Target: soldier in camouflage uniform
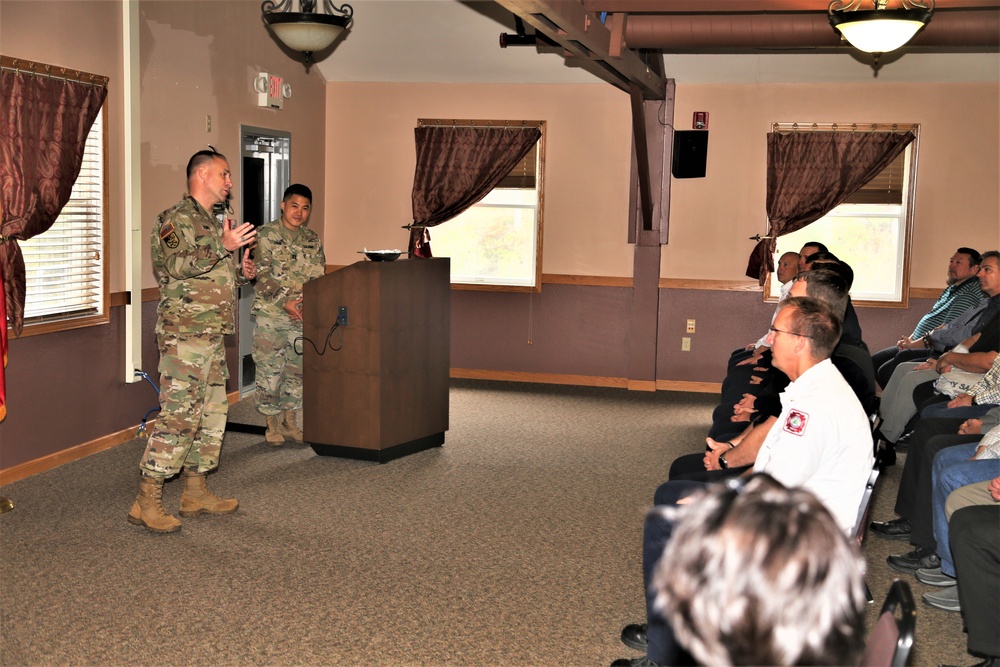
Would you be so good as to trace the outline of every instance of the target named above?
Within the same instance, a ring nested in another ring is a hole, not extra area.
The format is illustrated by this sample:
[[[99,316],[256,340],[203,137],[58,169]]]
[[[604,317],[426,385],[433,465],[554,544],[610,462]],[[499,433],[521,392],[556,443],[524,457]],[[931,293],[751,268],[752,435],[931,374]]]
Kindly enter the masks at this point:
[[[302,441],[303,435],[298,425],[297,414],[302,408],[302,356],[294,341],[303,334],[301,309],[303,283],[325,274],[325,257],[322,244],[316,233],[306,227],[311,212],[312,194],[309,188],[299,183],[286,188],[281,205],[282,217],[259,228],[255,259],[257,278],[252,312],[257,319],[252,352],[256,368],[257,410],[265,416],[267,424],[265,439],[270,446],[281,446],[287,440]]]
[[[241,248],[253,242],[254,225],[227,220],[221,225],[211,212],[214,205],[226,201],[232,184],[227,160],[215,151],[199,151],[189,160],[187,171],[189,195],[158,217],[151,235],[152,264],[160,289],[156,332],[160,357],[160,413],[140,463],[141,475],[139,494],[128,516],[128,521],[158,533],[179,531],[182,523],[163,508],[161,497],[164,480],[183,470],[184,488],[180,503],[180,516],[230,513],[238,508],[237,500],[219,498],[206,489],[205,476],[218,465],[228,408],[225,383],[228,376],[223,335],[233,333],[237,284],[255,276],[255,265]]]

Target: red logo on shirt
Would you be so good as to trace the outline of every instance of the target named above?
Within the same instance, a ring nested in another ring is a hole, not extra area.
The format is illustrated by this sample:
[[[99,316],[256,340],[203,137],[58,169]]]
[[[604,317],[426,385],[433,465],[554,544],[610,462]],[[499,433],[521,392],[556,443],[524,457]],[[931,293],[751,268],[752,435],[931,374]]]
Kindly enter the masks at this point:
[[[809,418],[808,415],[797,410],[792,410],[789,414],[784,425],[784,431],[788,432],[795,435],[802,435],[804,432]]]

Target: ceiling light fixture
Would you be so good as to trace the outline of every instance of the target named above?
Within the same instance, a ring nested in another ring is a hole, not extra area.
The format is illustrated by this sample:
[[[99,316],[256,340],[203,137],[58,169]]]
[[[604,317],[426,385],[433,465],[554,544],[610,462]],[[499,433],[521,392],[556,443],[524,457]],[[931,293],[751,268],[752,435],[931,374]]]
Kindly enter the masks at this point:
[[[871,0],[874,9],[870,10],[859,9],[863,0],[833,0],[828,8],[829,20],[833,28],[847,41],[857,49],[874,54],[876,65],[881,54],[895,50],[903,46],[930,21],[934,6],[934,0],[900,0],[900,9],[886,9],[889,0]]]
[[[291,11],[293,0],[266,0],[260,5],[264,20],[281,42],[291,49],[303,53],[307,70],[312,60],[312,54],[330,46],[344,30],[348,28],[353,20],[353,8],[348,3],[338,8],[329,0],[322,0],[326,13],[316,11],[317,0],[298,0],[299,12]]]

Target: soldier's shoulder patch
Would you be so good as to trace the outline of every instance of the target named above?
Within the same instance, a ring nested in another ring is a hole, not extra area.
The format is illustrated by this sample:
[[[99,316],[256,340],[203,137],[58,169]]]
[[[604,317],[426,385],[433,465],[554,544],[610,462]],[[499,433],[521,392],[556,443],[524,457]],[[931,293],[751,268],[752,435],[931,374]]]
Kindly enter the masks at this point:
[[[161,240],[169,249],[176,249],[179,245],[180,241],[179,236],[172,222],[168,220],[161,225],[159,235]]]

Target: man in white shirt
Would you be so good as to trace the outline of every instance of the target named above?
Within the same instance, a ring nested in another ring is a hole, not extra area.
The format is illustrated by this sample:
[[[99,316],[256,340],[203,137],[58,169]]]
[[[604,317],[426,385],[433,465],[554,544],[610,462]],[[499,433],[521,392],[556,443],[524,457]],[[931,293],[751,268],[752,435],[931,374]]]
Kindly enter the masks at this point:
[[[831,513],[845,532],[853,529],[863,492],[874,462],[869,423],[866,414],[854,392],[828,359],[841,336],[841,321],[827,304],[809,297],[786,298],[771,328],[768,338],[775,366],[789,376],[791,382],[781,395],[782,411],[761,447],[753,471],[768,473],[786,486],[806,488],[816,495]],[[643,566],[647,597],[647,625],[629,625],[622,631],[622,640],[626,645],[648,652],[643,658],[617,660],[612,667],[632,667],[683,663],[686,657],[665,620],[653,608],[655,597],[650,592],[651,577],[672,533],[673,525],[658,512],[646,518],[643,545]],[[680,504],[697,501],[696,492],[705,485],[695,482],[673,481],[661,485],[654,496],[654,505]]]

